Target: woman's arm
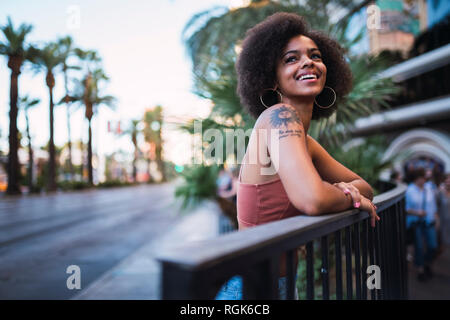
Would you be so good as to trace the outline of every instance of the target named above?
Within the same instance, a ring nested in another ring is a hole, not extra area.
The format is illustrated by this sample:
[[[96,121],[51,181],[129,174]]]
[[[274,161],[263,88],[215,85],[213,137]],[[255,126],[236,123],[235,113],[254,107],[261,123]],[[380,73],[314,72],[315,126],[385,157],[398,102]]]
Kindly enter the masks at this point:
[[[373,189],[367,182],[358,175],[334,159],[316,140],[309,136],[308,137],[308,142],[312,149],[313,162],[322,179],[331,183],[335,183],[344,182],[352,185],[359,190],[359,193],[370,200],[373,200]]]
[[[270,133],[267,142],[270,158],[280,177],[289,199],[296,208],[308,215],[317,215],[325,213],[339,212],[352,207],[352,199],[339,189],[328,182],[323,181],[316,169],[308,152],[306,144],[306,134],[304,130],[303,125],[294,108],[288,105],[283,104],[279,104],[269,108],[262,113],[255,129],[265,129]]]

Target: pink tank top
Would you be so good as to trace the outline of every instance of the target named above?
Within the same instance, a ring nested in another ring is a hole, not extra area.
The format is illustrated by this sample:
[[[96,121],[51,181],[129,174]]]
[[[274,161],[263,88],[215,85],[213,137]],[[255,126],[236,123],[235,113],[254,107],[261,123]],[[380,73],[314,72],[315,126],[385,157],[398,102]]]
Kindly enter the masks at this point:
[[[259,184],[250,184],[241,182],[242,164],[241,166],[237,188],[237,218],[240,226],[249,227],[258,225],[302,214],[304,214],[295,208],[288,198],[288,197],[280,179],[279,178],[275,180]]]

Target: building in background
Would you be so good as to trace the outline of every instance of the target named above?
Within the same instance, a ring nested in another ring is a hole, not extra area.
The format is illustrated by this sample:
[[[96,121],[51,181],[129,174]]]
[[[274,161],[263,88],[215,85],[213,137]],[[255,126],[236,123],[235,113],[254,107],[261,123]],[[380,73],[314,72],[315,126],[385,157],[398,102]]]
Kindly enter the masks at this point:
[[[371,52],[376,54],[383,50],[400,50],[406,59],[382,72],[379,76],[391,78],[402,86],[402,91],[391,104],[391,110],[371,115],[370,117],[358,119],[353,130],[353,137],[361,137],[379,134],[386,135],[390,144],[383,157],[387,158],[398,153],[403,154],[395,163],[395,169],[406,177],[409,169],[420,166],[427,168],[437,167],[443,172],[450,172],[450,8],[450,1],[446,0],[412,1],[384,0],[375,2],[380,8],[382,29],[377,31],[368,30]],[[382,178],[389,178],[389,172],[385,171]],[[409,12],[413,15],[410,20],[404,13]]]
[[[414,38],[418,35],[420,31],[426,29],[426,0],[376,0],[376,10],[371,13],[377,21],[372,28],[368,28],[368,35],[370,46],[370,53],[377,54],[384,50],[400,51],[405,59],[414,43]]]

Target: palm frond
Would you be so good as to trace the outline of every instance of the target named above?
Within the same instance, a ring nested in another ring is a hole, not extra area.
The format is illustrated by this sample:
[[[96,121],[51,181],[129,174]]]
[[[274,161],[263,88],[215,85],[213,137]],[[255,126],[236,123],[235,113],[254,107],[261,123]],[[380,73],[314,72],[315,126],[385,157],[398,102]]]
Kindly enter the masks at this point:
[[[26,55],[27,47],[25,40],[26,36],[33,30],[33,26],[28,24],[22,24],[16,29],[13,24],[12,19],[8,16],[6,25],[0,27],[6,40],[4,43],[0,43],[0,54],[12,56],[20,56],[24,57]]]

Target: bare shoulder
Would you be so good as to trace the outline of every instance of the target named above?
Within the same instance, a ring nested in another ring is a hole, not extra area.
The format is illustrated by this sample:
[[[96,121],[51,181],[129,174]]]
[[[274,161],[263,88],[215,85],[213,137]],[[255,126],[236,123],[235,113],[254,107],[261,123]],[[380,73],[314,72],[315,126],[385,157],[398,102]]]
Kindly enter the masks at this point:
[[[281,103],[272,106],[268,108],[258,117],[257,121],[256,126],[260,127],[280,129],[283,128],[287,128],[295,126],[299,126],[303,127],[301,120],[295,108],[288,104]]]

